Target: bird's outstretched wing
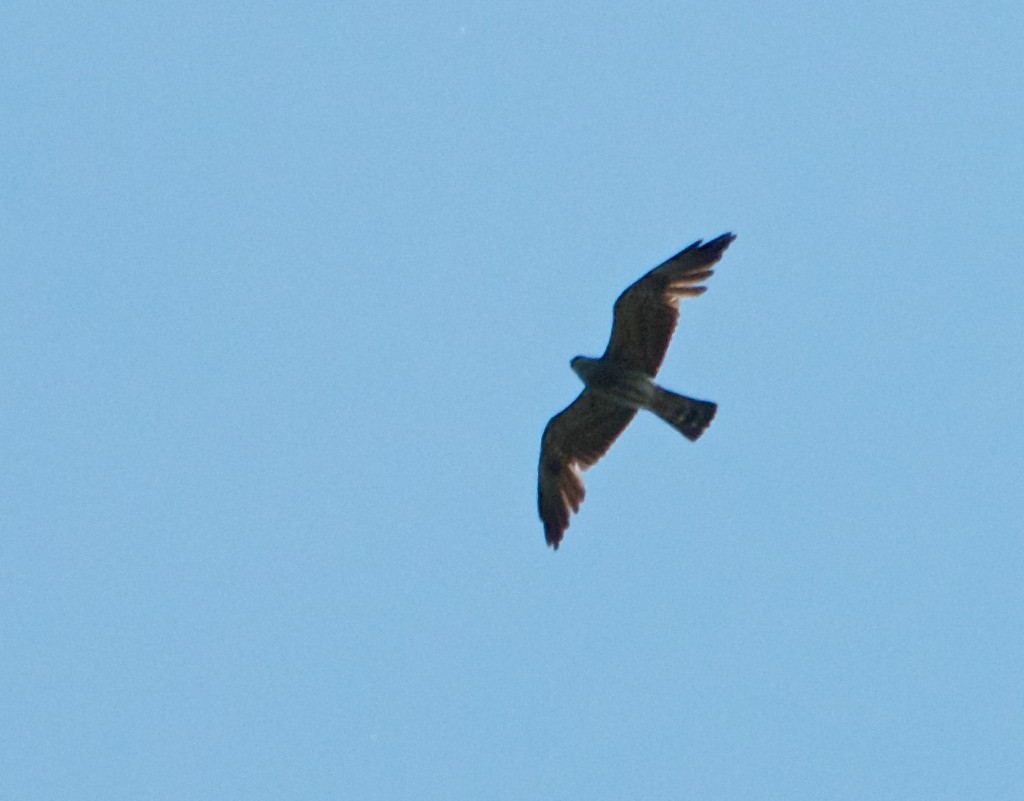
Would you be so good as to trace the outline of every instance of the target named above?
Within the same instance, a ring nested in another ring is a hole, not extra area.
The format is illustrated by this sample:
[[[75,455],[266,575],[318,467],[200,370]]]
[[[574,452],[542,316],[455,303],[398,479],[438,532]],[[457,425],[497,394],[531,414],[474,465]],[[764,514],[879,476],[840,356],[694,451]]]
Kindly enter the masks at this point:
[[[569,524],[570,509],[576,513],[584,498],[585,488],[576,468],[586,469],[598,461],[627,426],[637,411],[602,400],[591,391],[584,390],[573,403],[549,421],[543,435],[539,467],[538,490],[538,506],[548,544],[557,549]]]
[[[730,233],[726,233],[704,244],[699,240],[647,273],[631,285],[620,295],[615,304],[613,327],[609,343],[603,357],[653,376],[657,374],[666,353],[679,316],[679,299],[699,296],[707,289],[699,283],[713,275],[712,266],[719,261],[727,247],[736,237]]]

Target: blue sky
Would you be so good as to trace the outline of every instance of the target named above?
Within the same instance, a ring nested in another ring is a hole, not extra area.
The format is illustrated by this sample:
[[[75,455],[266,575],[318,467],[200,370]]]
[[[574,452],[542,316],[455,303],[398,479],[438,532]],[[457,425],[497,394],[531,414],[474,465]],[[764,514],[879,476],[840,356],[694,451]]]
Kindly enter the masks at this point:
[[[0,13],[0,376],[0,798],[37,799],[1019,799],[1024,791],[1024,566],[1020,400],[1024,391],[1024,54],[1024,13],[1018,3],[463,4],[331,3],[12,3]],[[685,245],[732,229],[738,235],[703,297],[687,305],[660,379],[668,387],[720,403],[715,424],[696,445],[644,414],[587,476],[588,498],[557,554],[546,548],[535,508],[536,463],[542,426],[579,391],[568,359],[604,349],[614,298],[634,278]]]

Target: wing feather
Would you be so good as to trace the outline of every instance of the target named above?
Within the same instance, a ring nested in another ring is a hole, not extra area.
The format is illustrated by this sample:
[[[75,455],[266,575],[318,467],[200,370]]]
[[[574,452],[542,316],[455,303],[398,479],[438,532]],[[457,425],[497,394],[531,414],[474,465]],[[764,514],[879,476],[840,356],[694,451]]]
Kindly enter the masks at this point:
[[[615,302],[613,329],[604,357],[653,376],[657,374],[666,353],[678,320],[680,299],[699,296],[707,289],[699,283],[712,277],[713,267],[736,236],[726,233],[704,244],[699,240],[648,272],[625,290]]]
[[[570,510],[577,513],[585,495],[585,489],[577,469],[585,470],[599,460],[634,417],[636,410],[610,403],[601,399],[592,392],[584,390],[571,405],[550,420],[543,434],[538,476],[538,508],[548,544],[557,549],[569,524]]]

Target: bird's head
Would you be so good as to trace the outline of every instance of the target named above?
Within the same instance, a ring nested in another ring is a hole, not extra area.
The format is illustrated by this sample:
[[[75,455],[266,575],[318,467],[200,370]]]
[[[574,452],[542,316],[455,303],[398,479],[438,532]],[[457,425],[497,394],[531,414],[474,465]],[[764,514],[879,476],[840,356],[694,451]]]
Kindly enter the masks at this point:
[[[570,360],[570,365],[573,371],[586,383],[592,371],[593,366],[598,360],[579,355]]]

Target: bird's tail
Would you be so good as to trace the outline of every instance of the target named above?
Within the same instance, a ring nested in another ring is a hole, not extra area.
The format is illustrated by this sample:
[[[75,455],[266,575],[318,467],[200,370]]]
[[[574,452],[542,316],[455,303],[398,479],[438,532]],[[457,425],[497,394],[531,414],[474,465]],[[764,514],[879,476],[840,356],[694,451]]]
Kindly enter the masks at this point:
[[[696,441],[709,426],[716,413],[717,405],[712,402],[697,400],[657,387],[650,409],[659,417],[692,441]]]

